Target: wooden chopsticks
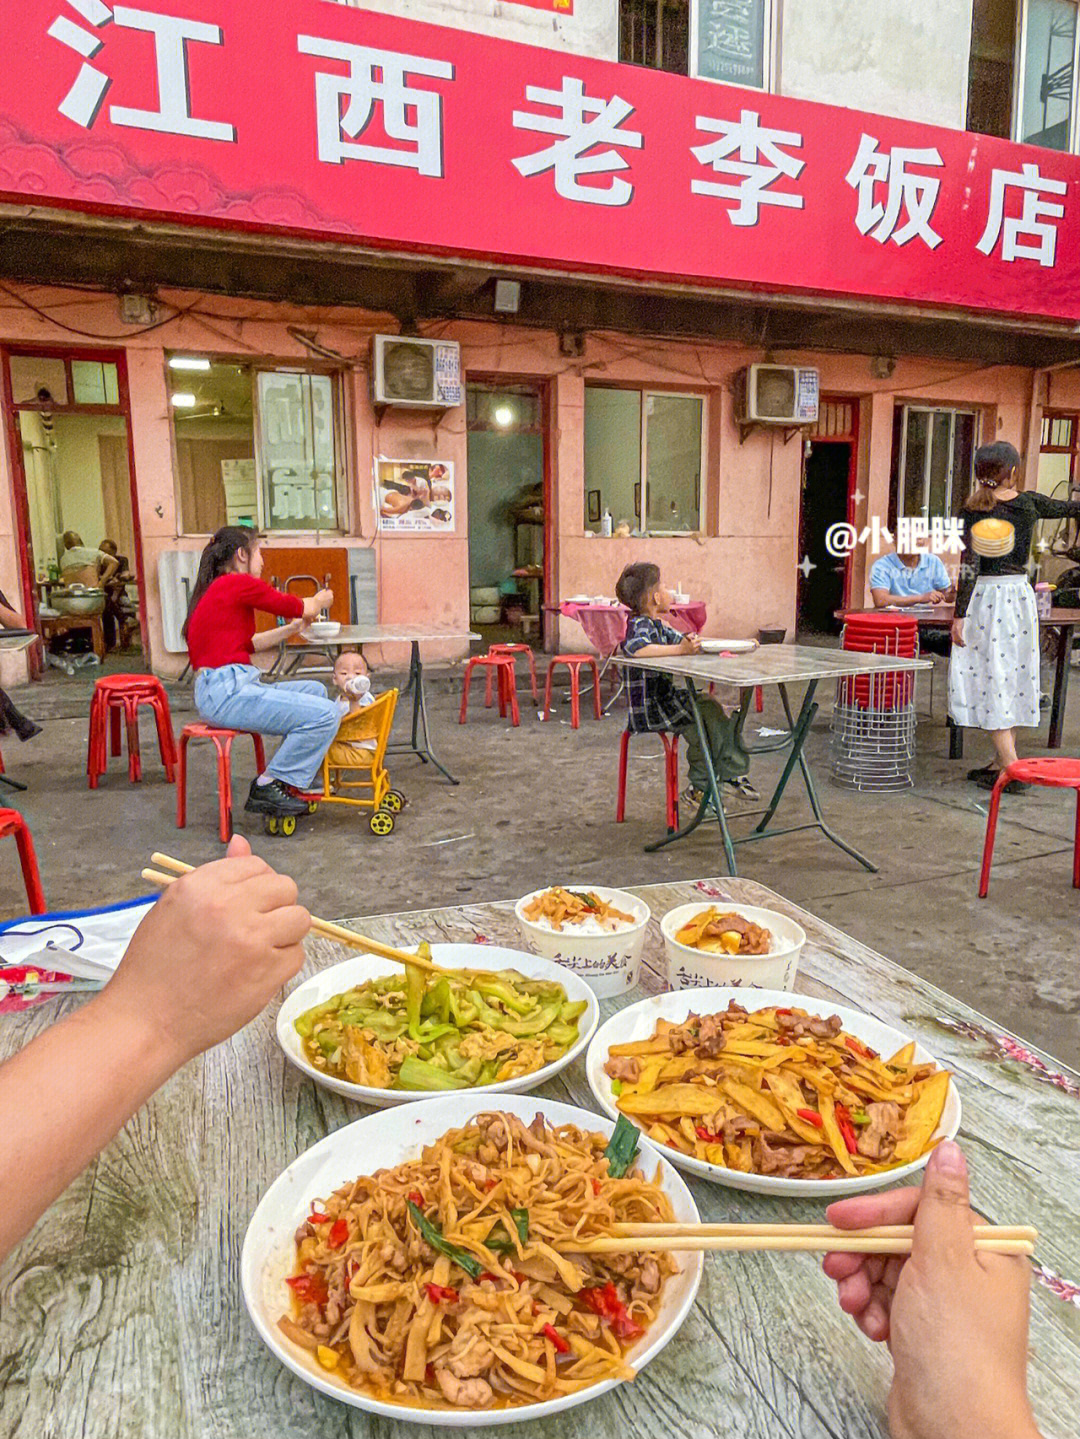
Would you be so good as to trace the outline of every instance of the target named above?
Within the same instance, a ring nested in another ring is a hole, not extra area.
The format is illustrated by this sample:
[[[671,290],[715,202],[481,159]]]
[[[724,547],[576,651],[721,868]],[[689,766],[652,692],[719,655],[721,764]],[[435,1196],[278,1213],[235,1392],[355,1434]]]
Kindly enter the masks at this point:
[[[574,1246],[573,1253],[636,1253],[644,1251],[688,1251],[739,1252],[746,1251],[837,1252],[903,1255],[912,1253],[912,1226],[887,1226],[858,1230],[842,1230],[828,1225],[768,1224],[679,1223],[641,1224],[614,1224],[613,1236],[593,1239]],[[974,1227],[976,1251],[1012,1255],[1033,1255],[1037,1231],[1031,1227],[978,1225]]]
[[[393,961],[432,973],[443,973],[442,967],[418,955],[403,951],[364,936],[355,931],[325,920],[312,916],[312,928],[327,937]],[[192,871],[195,867],[156,851],[151,857],[152,863],[172,873],[162,873],[149,867],[141,871],[141,876],[144,880],[164,886],[172,883],[179,877]]]

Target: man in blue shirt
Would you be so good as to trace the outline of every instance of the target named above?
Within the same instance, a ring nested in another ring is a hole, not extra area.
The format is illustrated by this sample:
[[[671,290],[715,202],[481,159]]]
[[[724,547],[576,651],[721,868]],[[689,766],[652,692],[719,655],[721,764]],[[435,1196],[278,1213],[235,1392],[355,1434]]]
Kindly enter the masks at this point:
[[[874,605],[878,607],[889,606],[907,607],[919,604],[937,604],[953,599],[956,590],[939,555],[928,552],[917,552],[913,554],[895,553],[883,556],[874,563],[870,572],[870,587]]]

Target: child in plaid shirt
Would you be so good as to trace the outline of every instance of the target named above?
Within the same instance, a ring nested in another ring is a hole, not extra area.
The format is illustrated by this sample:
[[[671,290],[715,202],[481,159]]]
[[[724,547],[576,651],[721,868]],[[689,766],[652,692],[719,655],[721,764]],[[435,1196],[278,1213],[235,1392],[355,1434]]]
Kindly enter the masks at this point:
[[[683,797],[698,804],[707,785],[707,770],[688,690],[675,684],[670,675],[656,670],[626,669],[629,714],[628,727],[632,732],[667,731],[680,735],[686,743],[690,789]],[[622,647],[625,655],[647,658],[700,653],[700,638],[695,634],[682,634],[665,620],[671,605],[671,595],[662,584],[659,567],[650,562],[640,562],[626,566],[616,585],[616,597],[631,610]],[[714,698],[699,695],[698,704],[718,779],[730,784],[749,797],[759,797],[746,778],[750,757],[735,733],[734,722]]]

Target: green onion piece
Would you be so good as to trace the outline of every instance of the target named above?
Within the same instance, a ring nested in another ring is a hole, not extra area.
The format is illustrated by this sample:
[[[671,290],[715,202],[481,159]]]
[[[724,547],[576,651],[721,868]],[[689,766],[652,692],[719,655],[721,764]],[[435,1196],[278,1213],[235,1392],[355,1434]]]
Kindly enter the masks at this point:
[[[614,1080],[611,1085],[612,1093],[617,1097],[622,1093],[623,1087],[623,1080]]]
[[[483,1272],[483,1266],[474,1256],[446,1241],[438,1227],[426,1218],[421,1210],[412,1200],[407,1200],[407,1209],[421,1236],[432,1248],[448,1257],[474,1280]]]
[[[500,1219],[493,1227],[484,1242],[486,1247],[497,1253],[516,1253],[516,1245]],[[516,1208],[509,1211],[517,1232],[520,1243],[523,1247],[527,1243],[529,1231],[529,1211],[523,1208]]]
[[[608,1162],[608,1175],[614,1178],[623,1177],[632,1164],[637,1153],[639,1140],[639,1130],[625,1115],[620,1114],[615,1127],[605,1151]]]

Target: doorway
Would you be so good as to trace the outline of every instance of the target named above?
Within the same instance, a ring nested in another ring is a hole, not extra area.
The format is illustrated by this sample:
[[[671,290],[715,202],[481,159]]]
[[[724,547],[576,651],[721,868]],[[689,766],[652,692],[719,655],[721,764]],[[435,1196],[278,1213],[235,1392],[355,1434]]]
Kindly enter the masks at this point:
[[[838,635],[842,624],[834,615],[848,603],[850,579],[850,558],[831,554],[827,543],[831,527],[852,523],[858,452],[858,401],[852,397],[822,397],[818,423],[808,435],[804,460],[799,539],[799,577],[797,604],[797,627],[800,632],[824,635]]]
[[[13,348],[0,355],[0,377],[13,475],[16,525],[22,575],[22,597],[28,623],[40,629],[40,612],[61,565],[65,532],[72,532],[91,550],[110,540],[131,583],[110,588],[105,628],[117,641],[141,642],[143,656],[148,656],[141,540],[135,500],[126,371],[123,352],[27,350]]]
[[[485,642],[525,642],[542,647],[544,628],[543,619],[550,557],[547,541],[548,511],[545,469],[544,396],[540,384],[478,380],[467,385],[467,480],[471,625],[481,633]]]

